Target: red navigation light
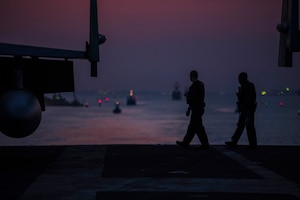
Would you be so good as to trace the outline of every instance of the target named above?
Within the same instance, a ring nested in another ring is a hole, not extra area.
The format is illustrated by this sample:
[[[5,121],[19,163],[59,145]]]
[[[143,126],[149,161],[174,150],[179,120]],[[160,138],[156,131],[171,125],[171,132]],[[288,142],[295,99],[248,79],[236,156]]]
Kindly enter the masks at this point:
[[[281,106],[279,107],[283,107],[284,106],[284,102],[280,101],[279,105]]]

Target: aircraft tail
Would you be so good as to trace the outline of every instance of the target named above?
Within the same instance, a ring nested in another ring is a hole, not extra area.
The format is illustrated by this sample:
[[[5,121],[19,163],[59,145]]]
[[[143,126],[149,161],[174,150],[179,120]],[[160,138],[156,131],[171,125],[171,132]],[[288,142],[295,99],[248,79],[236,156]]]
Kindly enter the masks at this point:
[[[87,55],[89,60],[91,64],[91,76],[93,77],[97,77],[97,62],[99,62],[99,45],[105,42],[106,39],[105,36],[98,33],[98,19],[97,8],[98,10],[97,4],[97,0],[90,0],[90,34],[89,43],[87,46]]]
[[[288,67],[292,67],[293,59],[293,52],[298,52],[300,49],[300,43],[299,18],[299,14],[298,12],[299,4],[298,0],[282,0],[282,10],[281,23],[277,25],[277,29],[280,33],[279,47],[278,66]]]

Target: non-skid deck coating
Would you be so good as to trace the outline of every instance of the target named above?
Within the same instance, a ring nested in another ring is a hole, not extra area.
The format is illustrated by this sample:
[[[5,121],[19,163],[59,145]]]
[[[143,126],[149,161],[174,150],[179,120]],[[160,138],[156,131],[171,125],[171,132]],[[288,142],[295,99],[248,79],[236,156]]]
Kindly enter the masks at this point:
[[[239,147],[234,150],[221,145],[212,146],[210,150],[200,150],[193,147],[187,150],[181,148],[175,145],[78,145],[76,146],[28,146],[0,147],[0,157],[1,161],[0,170],[0,199],[6,200],[21,199],[67,199],[166,199],[276,199],[300,199],[300,146],[260,146],[255,150]]]

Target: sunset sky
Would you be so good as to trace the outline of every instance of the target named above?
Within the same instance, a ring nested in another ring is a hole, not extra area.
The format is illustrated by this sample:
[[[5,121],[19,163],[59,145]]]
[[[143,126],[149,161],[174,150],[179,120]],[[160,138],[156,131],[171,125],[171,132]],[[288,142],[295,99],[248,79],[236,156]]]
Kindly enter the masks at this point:
[[[244,71],[248,72],[250,80],[254,82],[258,90],[280,89],[288,86],[292,89],[300,89],[300,52],[294,54],[294,68],[277,67],[279,35],[275,27],[280,21],[282,0],[125,0],[98,0],[99,32],[107,36],[107,42],[100,46],[100,62],[98,66],[98,78],[90,77],[89,63],[84,60],[74,60],[76,90],[93,90],[110,91],[134,89],[139,90],[172,90],[175,81],[179,81],[182,90],[190,84],[188,76],[190,70],[195,69],[199,71],[199,77],[205,84],[207,91],[222,92],[235,92],[238,85],[237,78],[239,72]],[[0,0],[0,42],[41,46],[77,50],[84,50],[86,41],[89,35],[89,0],[28,0],[24,1],[16,0]]]

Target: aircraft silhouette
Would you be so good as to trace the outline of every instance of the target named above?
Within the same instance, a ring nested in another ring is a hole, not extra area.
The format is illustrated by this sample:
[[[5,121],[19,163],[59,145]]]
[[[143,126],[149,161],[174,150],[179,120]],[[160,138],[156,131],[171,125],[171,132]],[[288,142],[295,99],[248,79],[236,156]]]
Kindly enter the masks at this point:
[[[97,62],[99,62],[99,45],[103,44],[106,40],[105,36],[98,33],[98,25],[97,0],[90,0],[90,29],[89,42],[86,42],[86,49],[82,51],[60,49],[3,43],[0,43],[0,131],[4,134],[10,137],[17,138],[25,137],[33,133],[39,126],[41,119],[42,111],[45,111],[44,93],[69,92],[74,91],[73,62],[69,59],[87,59],[91,64],[91,77],[97,77]]]

